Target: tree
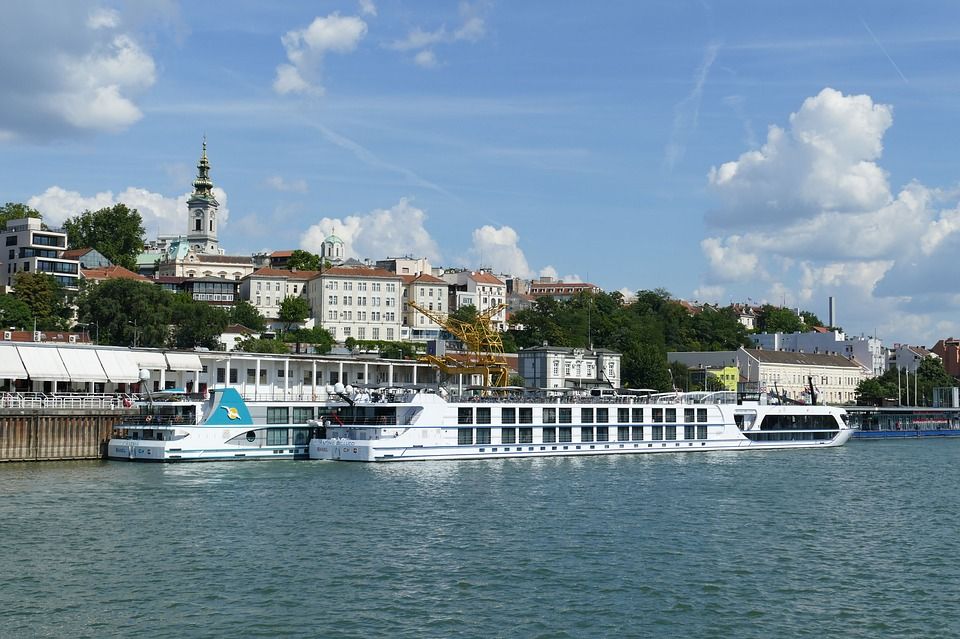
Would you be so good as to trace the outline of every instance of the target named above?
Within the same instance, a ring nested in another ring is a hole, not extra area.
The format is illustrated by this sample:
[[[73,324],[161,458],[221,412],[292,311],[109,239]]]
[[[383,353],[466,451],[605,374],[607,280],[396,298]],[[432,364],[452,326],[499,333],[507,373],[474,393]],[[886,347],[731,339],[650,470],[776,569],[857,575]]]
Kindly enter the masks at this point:
[[[229,317],[226,311],[194,300],[184,292],[173,296],[171,307],[171,321],[174,327],[171,337],[172,345],[178,348],[189,348],[201,347],[219,351],[222,347],[220,338],[229,321]]]
[[[266,323],[263,317],[254,306],[245,300],[241,300],[233,308],[230,319],[234,323],[241,325],[258,332],[266,331]]]
[[[5,228],[7,222],[14,219],[37,218],[39,219],[43,217],[38,211],[22,203],[7,202],[6,204],[0,207],[0,229]]]
[[[241,351],[245,352],[277,354],[289,354],[289,349],[284,342],[279,340],[256,338],[251,337],[238,342],[236,348]]]
[[[32,327],[33,315],[31,308],[24,302],[13,295],[5,294],[0,294],[0,327],[7,329],[11,328],[24,330]]]
[[[312,344],[316,353],[329,353],[334,344],[334,339],[329,331],[319,326],[309,329],[301,328],[286,332],[283,336],[283,341],[289,343],[296,343],[296,348],[295,352],[300,353],[300,344]]]
[[[72,315],[72,310],[66,302],[66,293],[53,276],[43,273],[20,272],[15,276],[13,296],[29,308],[38,330],[61,330],[66,328]]]
[[[77,298],[79,322],[98,326],[100,343],[121,346],[163,347],[169,343],[172,295],[152,283],[125,279],[112,279],[87,288]]]
[[[803,321],[796,312],[790,309],[776,307],[768,304],[763,306],[757,316],[757,328],[758,332],[767,333],[786,333],[803,332],[807,329]]]
[[[285,324],[285,330],[289,330],[292,325],[301,323],[309,317],[311,311],[309,304],[305,298],[298,296],[288,296],[282,300],[278,314],[278,319]]]
[[[303,271],[321,271],[322,259],[319,255],[298,249],[293,251],[287,263],[287,268],[292,270],[295,269]]]
[[[70,248],[93,247],[114,263],[135,271],[137,257],[143,252],[145,231],[140,213],[135,209],[130,209],[122,202],[110,207],[104,208],[93,212],[87,211],[74,218],[68,219],[64,224],[64,229],[67,233]]]

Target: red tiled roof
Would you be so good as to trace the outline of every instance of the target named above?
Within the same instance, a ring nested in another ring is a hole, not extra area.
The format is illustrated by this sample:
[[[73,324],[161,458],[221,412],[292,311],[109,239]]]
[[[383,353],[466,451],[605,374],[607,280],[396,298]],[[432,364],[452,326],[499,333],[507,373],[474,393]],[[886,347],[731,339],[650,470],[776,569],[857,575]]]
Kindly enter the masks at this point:
[[[149,282],[148,278],[133,272],[119,265],[115,265],[107,267],[102,267],[86,269],[81,269],[81,275],[86,279],[94,281],[100,281],[112,279],[126,279]]]
[[[61,256],[62,259],[75,260],[84,255],[85,255],[93,250],[92,248],[82,248],[78,249],[70,249],[63,252]]]
[[[488,273],[480,272],[474,272],[470,274],[470,278],[479,283],[497,285],[504,285],[504,283],[496,277]]]
[[[236,334],[255,334],[255,331],[247,327],[240,324],[229,324],[223,331],[223,333]]]
[[[293,250],[279,250],[271,253],[269,257],[288,257],[292,256]]]
[[[412,275],[400,275],[404,282],[404,283],[408,285],[415,282],[447,285],[446,281],[426,273],[422,273],[416,276]]]

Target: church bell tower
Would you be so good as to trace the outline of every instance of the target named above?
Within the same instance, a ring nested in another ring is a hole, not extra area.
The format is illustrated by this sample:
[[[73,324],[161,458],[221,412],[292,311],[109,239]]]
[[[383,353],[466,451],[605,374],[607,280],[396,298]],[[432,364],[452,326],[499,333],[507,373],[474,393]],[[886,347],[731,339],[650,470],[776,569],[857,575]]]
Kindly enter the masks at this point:
[[[197,166],[198,170],[197,176],[193,183],[194,191],[187,202],[188,208],[188,232],[187,237],[190,247],[200,254],[222,254],[217,237],[218,211],[219,204],[213,195],[213,184],[209,176],[210,166],[207,156],[206,147],[206,139],[204,138],[201,157]]]

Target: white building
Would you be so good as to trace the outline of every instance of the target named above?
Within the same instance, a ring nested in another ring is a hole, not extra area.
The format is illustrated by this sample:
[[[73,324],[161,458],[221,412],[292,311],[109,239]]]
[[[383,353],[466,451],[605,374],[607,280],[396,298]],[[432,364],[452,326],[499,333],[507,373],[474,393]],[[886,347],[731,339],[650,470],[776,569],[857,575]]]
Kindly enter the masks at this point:
[[[428,274],[432,274],[432,268],[427,258],[423,257],[417,258],[407,256],[405,257],[389,257],[383,260],[377,260],[375,264],[378,268],[382,268],[391,271],[400,275],[407,275],[416,276],[424,273]]]
[[[756,346],[764,350],[832,354],[854,359],[859,363],[871,370],[873,376],[879,376],[883,374],[887,366],[885,350],[879,338],[862,336],[846,337],[842,331],[822,329],[803,333],[760,333],[749,336]]]
[[[547,389],[594,388],[620,388],[620,354],[606,349],[586,349],[562,347],[541,346],[521,350],[518,354],[518,373],[524,378],[526,387]]]
[[[940,358],[937,354],[920,346],[911,346],[903,344],[895,344],[891,350],[889,356],[889,367],[912,373],[916,373],[919,367],[921,361],[927,358]]]
[[[278,319],[280,307],[284,299],[288,297],[306,296],[307,283],[320,273],[316,271],[296,271],[281,269],[261,268],[240,280],[240,299],[248,302],[255,307],[273,328]],[[312,319],[307,327],[313,327]]]
[[[328,269],[310,279],[307,284],[307,295],[311,308],[311,314],[315,321],[329,331],[336,341],[341,342],[351,337],[358,340],[376,340],[395,341],[400,339],[402,320],[402,278],[397,274],[375,267],[348,267],[342,266]]]
[[[79,261],[75,259],[64,259],[63,255],[67,246],[67,234],[61,230],[44,229],[41,219],[35,218],[25,218],[7,221],[5,228],[0,229],[0,270],[0,292],[11,292],[15,283],[15,276],[18,272],[49,273],[64,289],[77,290],[79,277]]]
[[[425,341],[439,338],[442,327],[431,319],[405,303],[412,301],[444,318],[448,315],[448,284],[443,280],[433,276],[426,272],[415,275],[401,275],[403,283],[402,306],[402,335],[404,340]]]
[[[466,306],[474,306],[479,313],[506,302],[506,284],[495,276],[484,271],[476,271],[458,270],[443,273],[442,279],[449,284],[448,309],[451,312]],[[500,310],[491,317],[491,324],[500,331],[506,330],[506,308]]]

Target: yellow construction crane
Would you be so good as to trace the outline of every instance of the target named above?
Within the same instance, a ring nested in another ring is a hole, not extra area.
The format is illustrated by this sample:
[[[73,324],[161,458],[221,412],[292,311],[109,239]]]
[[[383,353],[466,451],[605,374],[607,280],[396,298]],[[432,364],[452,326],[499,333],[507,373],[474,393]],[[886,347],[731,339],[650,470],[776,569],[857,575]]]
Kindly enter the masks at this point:
[[[503,351],[502,339],[498,330],[491,326],[491,318],[506,308],[507,304],[499,304],[478,312],[474,321],[468,322],[442,315],[422,307],[413,301],[408,301],[407,304],[443,328],[462,342],[468,353],[466,362],[447,355],[440,357],[432,355],[423,355],[420,359],[436,366],[448,375],[457,374],[482,374],[484,387],[502,387],[507,386],[509,374]]]

